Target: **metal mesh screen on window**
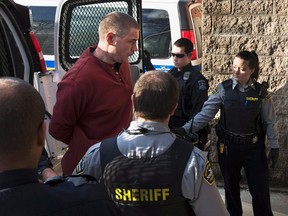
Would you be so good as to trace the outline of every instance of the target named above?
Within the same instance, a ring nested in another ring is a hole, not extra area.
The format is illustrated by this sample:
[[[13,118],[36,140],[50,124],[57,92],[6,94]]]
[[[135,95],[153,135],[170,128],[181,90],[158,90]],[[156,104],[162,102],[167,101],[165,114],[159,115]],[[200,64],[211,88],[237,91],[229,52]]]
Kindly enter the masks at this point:
[[[9,68],[9,64],[7,48],[6,49],[5,44],[7,42],[5,42],[2,34],[0,30],[0,77],[3,76],[9,76],[10,74]]]
[[[60,27],[65,28],[60,37],[61,44],[59,44],[59,55],[61,64],[64,69],[69,69],[76,61],[85,49],[90,46],[98,43],[98,27],[100,22],[105,15],[109,13],[114,11],[118,11],[132,15],[136,20],[138,16],[137,13],[137,6],[136,2],[131,4],[131,2],[124,1],[110,2],[94,3],[90,0],[83,0],[80,4],[78,0],[77,3],[71,3],[65,6],[67,9],[64,8],[60,23]],[[137,62],[139,58],[139,52],[135,52],[131,57],[130,55],[129,62],[132,63]]]

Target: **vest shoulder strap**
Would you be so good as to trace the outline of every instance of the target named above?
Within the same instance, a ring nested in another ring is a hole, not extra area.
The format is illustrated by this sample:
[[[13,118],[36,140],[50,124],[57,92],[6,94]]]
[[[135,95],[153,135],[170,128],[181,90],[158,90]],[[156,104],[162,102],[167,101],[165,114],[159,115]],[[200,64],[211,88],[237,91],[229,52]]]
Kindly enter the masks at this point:
[[[181,178],[183,177],[183,174],[186,167],[186,165],[189,159],[191,154],[194,147],[194,145],[190,142],[188,142],[182,139],[177,137],[173,144],[172,143],[172,147],[175,152],[175,161],[177,165],[176,166],[178,167],[177,172],[175,175]]]
[[[107,139],[101,142],[100,149],[100,154],[101,166],[102,172],[103,172],[107,164],[111,161],[116,157],[122,154],[118,148],[117,143],[117,137],[113,137],[108,139]]]
[[[233,83],[232,79],[230,79],[223,81],[222,84],[226,92],[230,87],[231,87]]]

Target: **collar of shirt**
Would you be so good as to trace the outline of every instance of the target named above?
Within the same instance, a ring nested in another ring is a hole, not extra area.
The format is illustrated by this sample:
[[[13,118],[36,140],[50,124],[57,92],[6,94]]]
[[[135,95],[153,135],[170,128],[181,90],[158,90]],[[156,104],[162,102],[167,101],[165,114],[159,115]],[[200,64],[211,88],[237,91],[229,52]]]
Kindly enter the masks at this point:
[[[121,153],[127,157],[132,158],[149,158],[154,157],[166,151],[172,144],[176,138],[175,134],[171,133],[169,127],[161,123],[157,122],[148,122],[132,121],[128,129],[126,130],[132,131],[136,131],[140,128],[146,128],[150,131],[144,134],[130,134],[124,131],[120,134],[117,138],[118,147]]]
[[[27,184],[38,183],[38,177],[36,169],[21,169],[17,170],[12,170],[8,171],[0,172],[0,190],[7,188],[12,188],[21,185]]]
[[[250,79],[249,78],[248,84],[243,87],[244,86],[239,85],[239,84],[233,77],[231,78],[233,82],[232,85],[232,89],[235,89],[237,87],[238,90],[242,92],[245,92],[245,90],[251,87],[252,88],[255,90],[256,89],[254,84],[255,82],[254,80]]]
[[[129,126],[128,130],[136,130],[140,128],[145,128],[152,132],[170,132],[170,131],[169,127],[163,124],[163,123],[151,121],[132,121]],[[149,132],[148,133],[149,135]]]
[[[184,72],[190,71],[191,72],[193,71],[193,67],[191,63],[190,63],[185,66],[179,71],[178,72],[178,68],[174,67],[170,70],[170,74],[171,72],[175,77],[182,76],[183,76]]]

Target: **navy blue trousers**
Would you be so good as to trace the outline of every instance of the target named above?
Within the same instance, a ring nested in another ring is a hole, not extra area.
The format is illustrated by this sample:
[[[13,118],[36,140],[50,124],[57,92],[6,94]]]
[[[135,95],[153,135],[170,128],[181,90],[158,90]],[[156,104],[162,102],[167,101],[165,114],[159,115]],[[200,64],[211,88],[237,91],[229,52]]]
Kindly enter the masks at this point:
[[[245,172],[250,193],[252,197],[252,203],[254,216],[272,216],[273,214],[271,208],[269,186],[269,171],[265,149],[264,140],[260,140],[255,144],[250,144],[230,143],[226,140],[223,154],[219,150],[219,142],[218,145],[218,158],[221,171],[224,179],[225,199],[226,206],[231,216],[242,216],[243,213],[240,195],[240,191],[241,169],[243,168]]]

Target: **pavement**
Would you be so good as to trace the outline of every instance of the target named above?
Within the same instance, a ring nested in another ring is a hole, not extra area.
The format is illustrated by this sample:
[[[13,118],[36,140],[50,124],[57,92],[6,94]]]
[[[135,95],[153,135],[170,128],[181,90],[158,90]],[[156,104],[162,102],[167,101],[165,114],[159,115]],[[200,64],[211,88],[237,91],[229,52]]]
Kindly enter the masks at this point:
[[[270,197],[272,209],[274,216],[288,216],[288,188],[270,188]],[[243,216],[254,216],[253,211],[252,203],[252,199],[248,189],[243,186],[241,190],[241,196],[243,212]],[[218,189],[220,193],[223,200],[225,200],[224,191],[223,187],[218,187]]]

